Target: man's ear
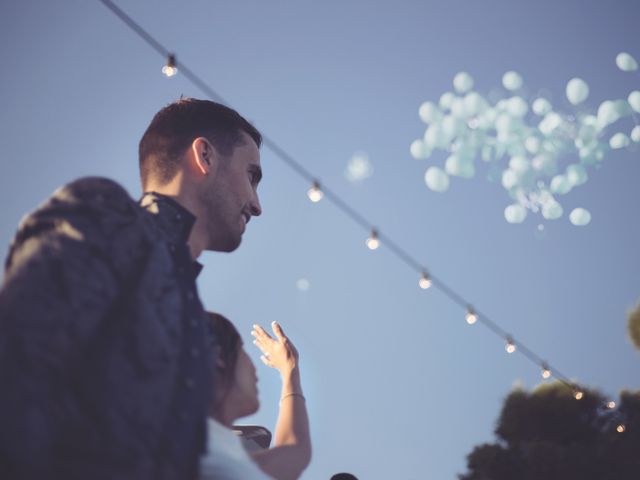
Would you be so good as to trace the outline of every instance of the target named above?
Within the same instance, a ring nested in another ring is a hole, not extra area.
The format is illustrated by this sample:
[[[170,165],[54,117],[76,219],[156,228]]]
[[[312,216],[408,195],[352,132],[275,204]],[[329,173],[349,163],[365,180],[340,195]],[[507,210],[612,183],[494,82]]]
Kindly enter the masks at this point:
[[[218,153],[206,137],[199,137],[194,139],[191,145],[191,152],[193,161],[197,171],[203,175],[207,175],[216,171],[218,160]]]

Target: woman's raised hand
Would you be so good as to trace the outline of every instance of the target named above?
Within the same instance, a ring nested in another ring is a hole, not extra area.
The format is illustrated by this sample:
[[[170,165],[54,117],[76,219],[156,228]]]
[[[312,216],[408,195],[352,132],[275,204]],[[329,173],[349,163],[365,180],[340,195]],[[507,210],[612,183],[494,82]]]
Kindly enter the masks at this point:
[[[297,350],[293,344],[284,333],[280,325],[274,321],[271,325],[276,338],[274,338],[259,325],[253,325],[253,329],[251,333],[255,338],[253,342],[262,352],[261,360],[268,366],[276,369],[284,376],[296,370],[298,363],[298,354]]]

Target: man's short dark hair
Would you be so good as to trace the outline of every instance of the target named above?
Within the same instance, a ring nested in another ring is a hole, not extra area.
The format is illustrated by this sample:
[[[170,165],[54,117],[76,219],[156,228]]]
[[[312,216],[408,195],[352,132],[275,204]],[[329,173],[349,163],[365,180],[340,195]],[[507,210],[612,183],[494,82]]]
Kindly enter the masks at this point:
[[[139,163],[142,185],[146,185],[152,177],[161,185],[168,183],[178,172],[180,159],[193,140],[199,137],[206,137],[222,156],[228,156],[232,154],[235,147],[244,144],[242,132],[247,133],[260,148],[262,137],[258,130],[233,109],[212,101],[189,98],[183,98],[166,106],[155,115],[139,143]]]

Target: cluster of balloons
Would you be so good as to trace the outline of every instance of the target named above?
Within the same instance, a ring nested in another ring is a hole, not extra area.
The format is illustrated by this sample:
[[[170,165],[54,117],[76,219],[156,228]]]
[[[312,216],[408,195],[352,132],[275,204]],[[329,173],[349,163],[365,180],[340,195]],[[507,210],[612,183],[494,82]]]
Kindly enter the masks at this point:
[[[419,107],[419,118],[428,125],[423,138],[412,141],[409,152],[415,159],[428,159],[435,150],[443,150],[449,153],[442,168],[433,165],[426,170],[425,181],[428,188],[436,192],[445,192],[449,187],[450,177],[473,178],[477,158],[490,163],[499,174],[502,184],[514,202],[505,208],[504,215],[508,223],[522,223],[529,212],[540,212],[545,219],[559,219],[565,213],[557,198],[588,181],[588,169],[600,164],[609,150],[631,147],[640,143],[640,127],[635,119],[640,110],[640,90],[632,91],[626,99],[604,100],[594,113],[583,105],[589,94],[589,86],[583,79],[573,78],[566,85],[566,99],[576,109],[572,114],[563,113],[554,108],[548,99],[541,97],[528,99],[522,95],[523,79],[516,71],[509,71],[502,76],[502,84],[509,96],[493,104],[473,89],[474,79],[466,72],[457,73],[452,81],[455,92],[444,93],[437,103],[426,101]],[[616,58],[617,67],[624,72],[638,71],[638,63],[629,53],[620,53]],[[586,209],[576,208],[570,212],[569,218],[572,224],[580,226],[590,223],[591,215]],[[635,125],[629,134],[622,131],[611,133],[611,125],[626,117],[633,117]]]

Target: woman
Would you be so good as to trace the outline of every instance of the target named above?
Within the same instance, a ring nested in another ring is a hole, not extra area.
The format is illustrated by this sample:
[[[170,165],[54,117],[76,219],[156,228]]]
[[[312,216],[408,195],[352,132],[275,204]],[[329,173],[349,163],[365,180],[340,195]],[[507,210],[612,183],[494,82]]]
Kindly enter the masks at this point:
[[[239,418],[255,413],[259,407],[256,370],[243,345],[242,339],[231,322],[221,315],[209,312],[210,325],[219,346],[219,353],[216,363],[216,390],[208,421],[208,450],[201,462],[201,480],[253,480],[273,478],[279,480],[297,479],[310,462],[311,450],[307,412],[301,387],[297,350],[276,322],[271,323],[275,338],[270,335],[260,326],[254,325],[251,333],[255,338],[254,343],[262,352],[261,360],[267,365],[278,370],[282,380],[282,389],[279,414],[275,432],[274,447],[250,454],[245,451],[239,438],[231,429],[234,422]]]

